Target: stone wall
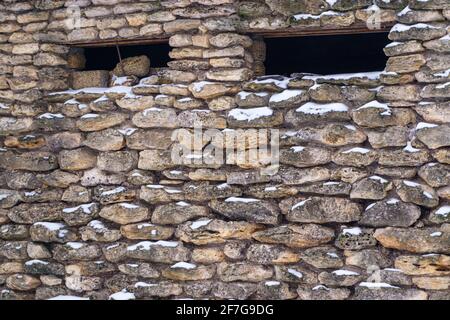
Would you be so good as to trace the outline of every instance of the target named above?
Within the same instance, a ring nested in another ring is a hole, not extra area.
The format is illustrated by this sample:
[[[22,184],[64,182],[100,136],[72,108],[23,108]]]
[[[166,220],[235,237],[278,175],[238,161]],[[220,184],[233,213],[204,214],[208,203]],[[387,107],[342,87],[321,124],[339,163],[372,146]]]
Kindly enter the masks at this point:
[[[212,299],[450,299],[449,149],[450,141],[450,79],[449,31],[450,5],[448,0],[303,1],[275,0],[258,1],[202,0],[134,1],[116,0],[38,1],[2,1],[0,7],[0,299],[45,299],[68,296],[101,299],[207,298]],[[318,76],[291,70],[296,75],[261,77],[265,55],[262,39],[251,37],[254,30],[340,29],[362,24],[376,11],[383,23],[398,22],[388,34],[393,42],[384,49],[389,59],[385,71],[348,75]],[[229,146],[209,135],[194,146],[187,135],[197,125],[229,134],[238,129],[264,128],[280,130],[280,166],[269,175],[261,170],[268,162],[254,163],[231,158],[224,164],[215,162],[181,165],[174,163],[170,151],[181,146],[193,147],[194,152],[183,157],[194,159],[210,145],[221,149]],[[153,69],[143,57],[124,60],[112,73],[105,71],[83,72],[84,56],[71,42],[170,37],[171,50],[169,68]]]

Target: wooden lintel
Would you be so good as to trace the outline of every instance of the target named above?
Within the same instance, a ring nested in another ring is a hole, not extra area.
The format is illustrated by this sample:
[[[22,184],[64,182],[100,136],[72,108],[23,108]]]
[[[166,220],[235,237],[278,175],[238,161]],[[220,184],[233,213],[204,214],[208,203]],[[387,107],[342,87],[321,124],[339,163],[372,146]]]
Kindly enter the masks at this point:
[[[166,38],[141,38],[129,39],[99,40],[84,42],[67,42],[66,44],[70,46],[77,47],[87,48],[88,47],[106,47],[118,45],[121,46],[139,45],[148,44],[150,45],[155,44],[161,44],[170,42],[168,37]]]
[[[272,30],[268,29],[252,30],[245,30],[243,33],[250,35],[260,36],[268,38],[291,37],[313,36],[328,35],[354,34],[369,33],[383,33],[388,32],[392,28],[393,24],[384,24],[381,28],[377,29],[368,29],[365,25],[361,25],[344,28],[288,28]]]
[[[388,32],[393,25],[394,24],[385,24],[379,29],[368,29],[364,23],[344,28],[292,28],[294,27],[273,30],[269,29],[251,29],[247,30],[243,29],[238,31],[239,33],[269,38],[290,37],[315,36],[326,35],[356,34],[367,33],[373,33]],[[77,42],[66,42],[65,44],[75,47],[105,47],[118,45],[123,46],[133,45],[156,44],[168,43],[169,37],[152,38],[138,37],[140,38],[128,39],[96,40],[95,41]]]

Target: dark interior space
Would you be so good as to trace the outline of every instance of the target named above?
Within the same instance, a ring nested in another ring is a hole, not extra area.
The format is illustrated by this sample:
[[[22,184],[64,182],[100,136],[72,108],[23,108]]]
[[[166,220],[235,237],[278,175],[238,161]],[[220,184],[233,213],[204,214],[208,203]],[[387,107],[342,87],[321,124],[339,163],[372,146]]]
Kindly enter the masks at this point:
[[[151,67],[167,67],[167,62],[170,62],[169,53],[171,49],[168,43],[164,43],[160,44],[147,44],[139,45],[119,46],[122,59],[135,56],[144,55],[150,57]],[[86,66],[85,70],[113,70],[119,61],[119,57],[116,46],[110,46],[108,47],[95,47],[85,48]]]
[[[267,56],[265,64],[267,75],[276,74],[289,75],[293,73],[307,72],[324,75],[333,74],[375,71],[380,71],[384,69],[386,64],[387,58],[382,50],[387,44],[391,42],[388,38],[388,33],[382,33],[374,33],[343,35],[309,36],[299,37],[273,38],[265,38],[267,49]]]

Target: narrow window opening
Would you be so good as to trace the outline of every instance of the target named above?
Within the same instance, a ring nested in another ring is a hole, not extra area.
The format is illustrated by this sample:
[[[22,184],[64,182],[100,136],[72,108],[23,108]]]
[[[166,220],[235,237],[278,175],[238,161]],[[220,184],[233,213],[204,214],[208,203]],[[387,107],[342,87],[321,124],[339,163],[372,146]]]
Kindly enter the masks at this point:
[[[158,68],[167,67],[167,63],[170,61],[169,54],[171,48],[168,43],[163,43],[161,44],[125,45],[119,46],[122,59],[143,55],[146,55],[150,60],[152,68]],[[94,70],[113,70],[119,61],[117,49],[115,46],[110,46],[106,47],[91,47],[83,49],[86,61],[85,71]]]
[[[350,73],[360,72],[379,71],[384,69],[387,61],[383,49],[390,41],[387,36],[389,33],[382,32],[378,33],[374,33],[343,35],[310,36],[300,37],[268,38],[264,39],[266,43],[266,58],[265,62],[266,74],[288,75],[303,72],[325,75],[329,74]]]

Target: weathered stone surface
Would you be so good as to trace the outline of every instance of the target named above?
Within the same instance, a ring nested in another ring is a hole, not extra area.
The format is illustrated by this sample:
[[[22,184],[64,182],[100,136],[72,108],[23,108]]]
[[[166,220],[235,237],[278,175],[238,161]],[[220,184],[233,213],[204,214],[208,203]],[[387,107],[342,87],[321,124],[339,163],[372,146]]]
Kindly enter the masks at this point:
[[[188,263],[177,263],[167,268],[162,271],[162,275],[167,278],[172,280],[185,281],[196,281],[205,280],[209,279],[213,277],[215,273],[215,266],[198,266],[194,264]]]
[[[19,273],[23,273],[24,269],[22,263],[16,262],[7,262],[0,264],[0,274],[4,275],[7,274]]]
[[[412,178],[416,175],[417,171],[415,168],[409,167],[397,167],[399,168],[393,167],[389,167],[379,166],[375,169],[374,173],[387,176],[399,178]]]
[[[140,194],[140,199],[152,204],[159,203],[164,203],[172,201],[170,200],[179,201],[184,200],[184,196],[182,190],[168,186],[158,185],[146,185],[141,187]]]
[[[222,201],[215,200],[211,201],[209,205],[212,210],[232,219],[242,219],[251,222],[266,224],[275,224],[278,222],[279,208],[270,202],[251,198],[230,197]]]
[[[424,276],[426,277],[414,277],[412,280],[413,282],[418,288],[432,290],[447,290],[450,286],[450,277],[428,277]]]
[[[291,90],[287,89],[280,93],[272,95],[269,100],[269,106],[273,108],[281,108],[290,107],[296,105],[297,105],[308,100],[308,97],[306,92],[302,90]]]
[[[84,145],[89,147],[89,148],[101,151],[114,151],[119,150],[123,148],[125,144],[125,140],[123,135],[118,131],[114,129],[107,129],[101,131],[93,132],[88,134],[85,141],[83,143]]]
[[[9,224],[11,225],[5,224],[7,225],[1,225],[0,228],[0,239],[5,240],[24,240],[29,236],[28,229],[26,226],[20,225],[15,225]]]
[[[335,270],[331,272],[321,272],[318,277],[321,284],[328,286],[332,286],[349,287],[354,285],[364,279],[364,276],[358,268],[346,267],[346,269],[341,269]]]
[[[194,262],[205,264],[213,264],[221,262],[225,260],[225,255],[224,251],[220,248],[213,247],[209,248],[207,247],[205,248],[197,248],[193,250],[192,255],[191,257]]]
[[[406,274],[411,275],[419,276],[420,275],[441,276],[450,274],[448,267],[450,264],[450,257],[446,255],[440,254],[428,254],[426,255],[404,255],[400,256],[395,259],[395,267],[399,269]]]
[[[406,147],[400,150],[381,150],[379,153],[379,158],[378,162],[380,165],[392,167],[399,166],[406,166],[415,167],[424,164],[430,160],[430,156],[426,149],[418,149],[413,147],[408,143]]]
[[[275,264],[294,263],[299,261],[300,259],[298,254],[292,251],[284,249],[280,247],[272,245],[260,244],[253,244],[248,248],[247,255],[247,261],[263,264]]]
[[[420,40],[424,41],[433,39],[441,37],[445,35],[445,29],[437,27],[430,24],[419,23],[408,26],[409,25],[404,25],[399,23],[390,31],[389,35],[389,39],[394,41],[413,40]]]
[[[420,41],[411,40],[413,41],[397,42],[393,42],[389,44],[383,49],[386,55],[389,56],[396,56],[424,51],[424,49]]]
[[[358,125],[371,128],[390,126],[394,125],[401,126],[407,125],[409,123],[414,122],[415,119],[414,114],[411,110],[402,108],[397,108],[393,109],[389,108],[386,104],[380,103],[376,101],[372,101],[352,111],[352,118]]]
[[[309,127],[308,126],[300,128],[298,131],[290,130],[291,131],[280,132],[281,143],[285,143],[291,145],[299,144],[307,142],[314,142],[330,146],[342,146],[364,142],[367,138],[366,134],[361,130],[354,126],[349,124],[326,124],[324,125],[317,125]]]
[[[329,288],[323,285],[319,285],[312,288],[303,287],[299,287],[297,290],[300,299],[305,300],[343,300],[349,297],[351,293],[349,289],[343,288]]]
[[[425,300],[429,297],[425,291],[414,289],[402,289],[398,287],[392,286],[388,286],[384,287],[381,283],[381,287],[377,287],[376,283],[372,285],[374,287],[358,286],[356,289],[353,299],[358,300]]]
[[[98,131],[112,127],[122,123],[126,117],[124,114],[119,113],[97,114],[93,114],[89,113],[82,116],[77,122],[77,127],[82,131],[89,132],[94,131]]]
[[[0,208],[10,208],[14,206],[22,200],[20,194],[16,191],[4,189],[0,189],[0,198],[1,196],[0,204]]]
[[[64,265],[57,263],[49,262],[41,260],[30,260],[24,263],[24,271],[29,274],[38,275],[47,275],[45,274],[54,275],[58,275],[60,276],[64,275],[65,271],[64,269]]]
[[[294,110],[290,110],[286,115],[286,123],[290,126],[297,126],[303,123],[313,121],[342,121],[351,120],[348,111],[348,106],[344,104],[340,103],[318,104],[313,102],[309,102],[305,104]]]
[[[350,195],[350,198],[355,199],[367,199],[378,200],[382,199],[386,197],[388,191],[392,189],[392,183],[385,179],[381,177],[375,175],[360,180],[353,185]]]
[[[277,281],[267,281],[263,283],[260,283],[258,286],[256,298],[259,299],[282,300],[291,299],[297,297],[297,293],[289,288],[288,284]]]
[[[46,144],[45,138],[43,136],[29,135],[24,135],[26,136],[18,137],[14,137],[10,136],[6,137],[4,143],[6,147],[14,148],[27,149],[36,149],[42,147]]]
[[[115,152],[104,152],[99,154],[97,158],[97,167],[102,170],[109,172],[120,172],[129,171],[137,166],[138,156],[136,152],[130,151],[117,151]]]
[[[445,186],[450,184],[450,167],[447,165],[433,162],[426,164],[419,169],[418,174],[427,184],[433,187],[440,187]]]
[[[225,282],[238,281],[259,282],[268,279],[273,275],[273,271],[271,268],[264,266],[255,264],[243,263],[220,263],[217,268],[217,273],[220,279]]]
[[[79,229],[81,237],[83,241],[87,241],[92,240],[90,241],[109,242],[113,242],[119,240],[122,236],[119,230],[108,229],[102,221],[96,220],[92,220],[86,226]]]
[[[187,111],[182,111],[177,117],[177,123],[180,127],[185,128],[193,128],[197,126],[201,126],[207,128],[213,128],[222,129],[226,128],[226,121],[223,117],[216,113],[212,112],[209,110],[191,110]]]
[[[9,276],[6,280],[7,287],[14,290],[23,291],[27,291],[32,290],[36,288],[41,285],[41,281],[38,279],[28,275],[17,274]]]
[[[339,165],[345,166],[349,166],[362,167],[367,166],[374,162],[378,159],[378,151],[360,147],[355,147],[353,148],[345,148],[340,150],[332,155],[332,161]]]
[[[333,239],[334,233],[332,229],[313,224],[305,224],[303,225],[287,225],[268,229],[256,232],[252,234],[252,237],[258,241],[266,243],[283,244],[289,247],[296,248],[307,248],[326,243]]]
[[[365,249],[367,250],[356,251],[352,251],[348,250],[343,252],[346,257],[345,262],[348,266],[349,265],[355,266],[369,270],[372,268],[384,268],[390,266],[392,262],[386,254],[381,251],[374,249]]]
[[[137,224],[130,224],[122,226],[120,230],[122,235],[126,238],[130,239],[145,240],[164,240],[168,239],[172,236],[174,232],[174,228],[154,225],[149,223],[139,223]]]
[[[387,283],[396,286],[405,286],[412,285],[412,281],[410,276],[402,272],[402,270],[393,268],[384,268],[386,269],[375,270],[367,280],[369,282]]]
[[[450,122],[450,113],[448,108],[449,104],[447,103],[435,103],[429,102],[431,103],[425,102],[427,103],[420,103],[414,107],[415,111],[427,122],[438,123],[446,123]]]
[[[74,231],[70,229],[65,225],[61,223],[47,222],[37,222],[30,227],[30,236],[33,241],[44,242],[52,242],[63,243],[77,240],[78,237]]]
[[[450,134],[450,125],[443,125],[435,126],[437,125],[428,124],[428,125],[416,131],[416,135],[419,140],[425,144],[428,148],[433,149],[437,149],[437,148],[449,146],[450,144],[447,138]],[[418,126],[418,127],[421,125],[419,122]]]
[[[149,218],[149,213],[147,208],[139,206],[134,204],[128,203],[120,203],[116,204],[102,208],[99,214],[101,217],[119,224],[125,224],[139,222],[145,220]]]
[[[428,253],[432,252],[441,253],[449,253],[449,247],[448,245],[450,236],[448,231],[442,230],[436,228],[406,229],[389,227],[382,229],[377,229],[373,236],[385,247],[408,251],[416,253]]]
[[[363,225],[367,225],[373,227],[385,227],[389,226],[398,227],[409,227],[420,217],[421,213],[420,208],[412,204],[406,203],[394,198],[370,204],[363,213],[359,223]]]
[[[219,82],[209,82],[203,81],[205,82],[195,82],[189,86],[189,90],[195,98],[205,99],[209,99],[218,97],[233,92],[233,87],[223,84]]]
[[[1,257],[12,260],[23,260],[28,258],[27,247],[27,242],[25,241],[0,241],[0,257]]]
[[[450,149],[448,148],[444,148],[436,150],[432,153],[434,160],[435,158],[438,162],[446,164],[450,164]]]
[[[411,202],[421,206],[430,207],[434,207],[438,205],[439,201],[438,197],[434,189],[424,184],[419,184],[419,183],[407,180],[401,181],[395,181],[396,187],[396,191],[400,198],[405,202]]]
[[[48,152],[42,151],[35,151],[18,154],[8,151],[6,152],[2,152],[2,156],[0,159],[0,167],[4,169],[11,170],[43,171],[49,171],[58,168],[58,162],[56,156]]]
[[[3,117],[1,118],[0,119],[0,135],[2,136],[10,134],[15,134],[32,130],[35,126],[35,123],[34,123],[32,118],[19,118],[7,117]]]
[[[43,184],[51,187],[62,188],[66,188],[70,185],[74,183],[77,183],[80,179],[78,175],[64,171],[60,170],[56,170],[48,174],[37,175],[38,180],[42,182]]]
[[[438,223],[449,222],[450,218],[450,205],[444,204],[431,212],[428,219],[432,222],[434,223]]]
[[[331,173],[329,169],[322,167],[317,167],[302,169],[286,167],[281,167],[278,174],[283,182],[288,185],[297,185],[319,181],[331,180]]]
[[[149,108],[153,107],[155,103],[153,96],[133,97],[134,96],[129,97],[125,96],[125,97],[119,100],[115,100],[117,104],[120,108],[132,111],[142,111]]]
[[[150,63],[150,59],[146,56],[138,56],[135,57],[124,59],[119,63],[113,71],[113,74],[120,77],[123,76],[131,76],[144,77],[149,74]]]
[[[134,115],[132,119],[134,125],[141,128],[172,128],[176,127],[177,122],[176,117],[176,113],[174,109],[165,108],[165,109],[154,107],[152,107]]]
[[[301,253],[300,256],[302,260],[316,268],[338,268],[342,267],[344,263],[342,258],[338,251],[334,247],[328,246],[324,246],[320,247],[314,247],[306,250]]]
[[[104,172],[98,169],[95,168],[84,172],[83,176],[81,180],[81,184],[84,186],[95,186],[101,184],[109,185],[114,184],[120,184],[125,181],[125,177],[123,175]]]
[[[181,294],[183,289],[179,284],[171,282],[166,282],[162,281],[164,282],[153,283],[137,282],[134,286],[133,291],[137,298],[144,298],[155,297],[166,298],[170,296],[176,296]]]
[[[281,150],[280,155],[280,163],[292,165],[296,167],[307,167],[325,164],[331,161],[331,153],[328,149],[298,146],[294,146],[289,149],[285,150]]]
[[[66,132],[60,132],[62,133],[57,133],[51,136],[46,137],[46,142],[50,149],[56,151],[62,149],[73,149],[81,146],[83,138],[81,134],[80,133]]]
[[[215,297],[223,299],[241,299],[241,300],[249,298],[256,290],[257,288],[256,284],[250,283],[234,282],[230,283],[218,282],[213,289],[212,293]]]
[[[175,235],[184,242],[189,242],[198,245],[213,243],[223,243],[228,239],[251,239],[253,232],[260,230],[263,226],[246,222],[234,221],[228,222],[220,220],[203,218],[192,222],[187,222],[178,226]]]
[[[126,256],[129,258],[161,263],[173,263],[181,261],[185,261],[189,259],[190,253],[188,249],[184,247],[182,243],[170,241],[158,241],[154,242],[148,241],[144,241],[138,243],[134,245],[128,246],[126,250]]]
[[[72,73],[71,86],[74,90],[79,89],[93,87],[108,87],[109,76],[109,72],[106,70],[98,70],[94,71],[88,71],[74,72]]]
[[[359,250],[368,248],[372,247],[376,245],[376,240],[373,236],[373,229],[364,229],[357,227],[352,228],[341,228],[341,233],[337,237],[335,244],[338,248],[352,250]]]
[[[139,276],[145,278],[158,278],[160,274],[157,270],[148,263],[138,263],[134,264],[122,264],[118,266],[119,271],[125,274],[132,276]]]
[[[140,151],[139,155],[138,168],[145,170],[163,170],[171,168],[175,166],[172,161],[171,154],[169,151],[151,150]]]
[[[124,202],[130,202],[135,200],[137,196],[136,194],[136,190],[121,186],[117,187],[111,186],[100,186],[94,188],[93,193],[93,199],[100,202],[102,205]]]
[[[64,150],[59,153],[58,161],[61,169],[65,170],[74,171],[83,170],[92,168],[96,165],[97,161],[97,157],[93,152],[86,148],[78,148],[80,149],[68,150]]]
[[[91,221],[97,214],[99,210],[99,207],[97,203],[89,203],[85,204],[82,204],[76,207],[64,208],[61,215],[63,220],[70,226],[78,226],[83,225]]]
[[[373,148],[398,147],[404,146],[407,144],[409,131],[406,127],[398,126],[393,126],[385,129],[386,130],[375,131],[371,131],[367,132],[369,142]]]
[[[418,71],[426,62],[424,56],[420,54],[412,54],[414,55],[402,56],[390,57],[387,63],[386,70],[387,72],[406,73]]]
[[[204,217],[208,216],[209,211],[207,207],[194,205],[181,201],[173,204],[161,205],[156,207],[152,214],[152,222],[158,224],[172,224],[176,225],[185,222],[194,218]]]
[[[344,198],[320,197],[310,197],[308,198],[289,198],[280,202],[280,206],[282,213],[286,215],[287,220],[294,222],[315,223],[340,222],[349,222],[358,220],[362,211],[360,206],[356,203]]]
[[[61,215],[61,211],[64,207],[64,204],[58,203],[52,202],[54,203],[30,204],[21,204],[13,208],[9,211],[8,216],[11,220],[17,223],[26,224],[31,224],[42,221],[55,221],[60,220]]]

